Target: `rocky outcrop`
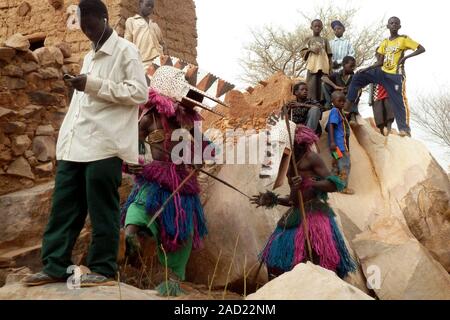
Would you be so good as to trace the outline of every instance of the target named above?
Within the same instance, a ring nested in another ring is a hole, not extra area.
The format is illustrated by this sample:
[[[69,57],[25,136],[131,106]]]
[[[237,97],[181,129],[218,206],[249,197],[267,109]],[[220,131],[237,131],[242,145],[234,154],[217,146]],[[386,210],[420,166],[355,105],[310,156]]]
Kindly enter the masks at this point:
[[[36,287],[25,287],[20,282],[24,277],[32,272],[29,268],[17,268],[15,269],[0,269],[0,300],[165,300],[168,298],[158,296],[156,291],[152,290],[142,290],[127,284],[117,282],[116,286],[108,286],[76,289],[78,288],[63,282]],[[208,300],[212,299],[217,300],[241,300],[241,296],[231,293],[225,293],[222,291],[211,291],[206,286],[202,286],[186,283],[180,284],[185,294],[178,297],[171,297],[170,300]],[[82,272],[88,271],[88,268],[82,267]]]
[[[402,138],[394,134],[387,138],[382,136],[366,121],[361,126],[354,128],[350,143],[351,147],[352,171],[350,177],[350,187],[357,192],[352,196],[335,193],[330,195],[329,202],[339,217],[346,237],[352,247],[352,241],[360,234],[366,231],[381,216],[388,216],[399,221],[405,229],[410,229],[415,238],[424,246],[421,250],[428,253],[430,261],[436,260],[449,271],[450,235],[449,227],[450,219],[449,209],[450,193],[450,183],[447,174],[440,168],[422,143],[414,139]],[[291,98],[289,91],[282,88],[288,88],[294,83],[290,79],[281,75],[275,75],[270,79],[245,93],[231,92],[227,98],[233,109],[219,109],[227,116],[222,120],[215,119],[210,115],[205,115],[207,128],[217,128],[222,131],[243,125],[248,129],[258,129],[262,118],[273,112],[278,112],[283,102]],[[319,144],[321,158],[331,169],[331,158],[328,154],[327,136],[325,132]],[[237,176],[244,181],[253,174],[246,172],[235,173],[225,165],[222,170],[227,170],[227,178]],[[365,257],[362,250],[356,252],[357,258]],[[325,113],[322,122],[323,127],[327,120],[329,114]],[[366,279],[358,277],[357,283],[364,283]],[[363,265],[364,274],[368,274],[367,265]],[[401,250],[397,250],[398,259],[401,259]],[[233,199],[239,200],[237,193]],[[265,191],[260,186],[258,191]],[[424,288],[423,295],[428,295]],[[245,184],[241,190],[246,191]],[[274,86],[280,90],[274,91]],[[255,180],[255,184],[262,184]],[[242,199],[244,207],[246,201]],[[417,241],[416,246],[421,247]]]
[[[207,284],[212,282],[214,287],[222,287],[226,285],[243,279],[245,273],[248,279],[254,278],[254,274],[259,265],[257,255],[262,250],[278,219],[285,212],[284,208],[279,208],[272,210],[256,209],[246,197],[227,187],[217,182],[209,181],[210,185],[202,190],[208,190],[204,202],[204,208],[208,225],[209,233],[205,241],[205,246],[202,250],[193,253],[189,262],[187,275],[190,281]],[[263,181],[259,181],[259,165],[224,165],[217,176],[230,183],[251,196],[265,188]],[[266,272],[261,272],[262,280],[266,281]]]
[[[385,138],[379,134],[367,123],[353,131],[358,142],[370,160],[371,170],[377,178],[382,200],[378,205],[377,212],[384,214],[388,213],[406,223],[413,234],[446,269],[450,273],[450,181],[447,175],[433,158],[423,143],[413,139],[403,139],[395,135]],[[358,179],[354,182],[358,184],[366,179]],[[361,163],[357,157],[352,163]],[[367,176],[367,175],[357,175],[356,177]]]
[[[290,272],[286,273],[265,285],[255,293],[248,296],[246,300],[373,300],[373,298],[356,288],[350,285],[337,277],[335,273],[308,262],[307,264],[299,264]]]
[[[0,268],[10,268],[26,266],[37,272],[42,267],[40,255],[41,251],[42,236],[50,214],[51,198],[53,193],[54,185],[53,181],[34,188],[6,195],[0,197],[1,218],[4,224],[0,237]],[[86,253],[90,240],[89,224],[82,232],[78,240],[73,253],[73,261],[77,264]]]
[[[368,230],[360,234],[354,239],[353,244],[368,279],[379,298],[385,300],[450,300],[450,276],[446,271],[413,236],[406,225],[401,221],[390,215],[386,215],[379,218],[370,225]]]
[[[33,188],[6,195],[0,196],[0,216],[4,226],[0,235],[0,268],[9,268],[26,266],[30,268],[34,271],[38,271],[41,267],[41,261],[40,257],[42,237],[49,217],[54,186],[54,182],[49,182]],[[74,263],[78,263],[82,262],[87,253],[91,237],[89,219],[80,236],[74,249],[73,258]],[[123,204],[131,190],[132,182],[130,176],[124,176],[119,192]],[[47,171],[47,175],[50,170],[47,166],[52,163],[40,166],[40,170]]]
[[[123,283],[116,286],[111,286],[77,289],[69,290],[66,283],[60,283],[47,285],[38,287],[28,288],[19,283],[15,283],[13,284],[7,284],[2,288],[0,288],[0,299],[3,300],[163,300],[163,298],[157,296],[156,292],[148,290],[141,290]]]

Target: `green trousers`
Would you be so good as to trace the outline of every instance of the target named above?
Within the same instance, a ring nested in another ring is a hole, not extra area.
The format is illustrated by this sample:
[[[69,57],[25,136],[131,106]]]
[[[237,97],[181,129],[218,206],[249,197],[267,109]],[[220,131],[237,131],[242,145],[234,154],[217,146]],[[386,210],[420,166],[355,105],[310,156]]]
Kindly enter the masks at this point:
[[[43,271],[52,277],[63,278],[70,276],[67,272],[67,268],[73,264],[71,260],[73,247],[85,223],[88,211],[92,227],[92,237],[87,260],[87,266],[92,271],[108,277],[115,277],[117,269],[117,258],[119,243],[120,221],[120,199],[118,189],[121,183],[122,176],[121,171],[122,160],[118,158],[110,158],[103,160],[85,163],[62,161],[58,162],[52,206],[48,224],[43,237],[42,252]]]

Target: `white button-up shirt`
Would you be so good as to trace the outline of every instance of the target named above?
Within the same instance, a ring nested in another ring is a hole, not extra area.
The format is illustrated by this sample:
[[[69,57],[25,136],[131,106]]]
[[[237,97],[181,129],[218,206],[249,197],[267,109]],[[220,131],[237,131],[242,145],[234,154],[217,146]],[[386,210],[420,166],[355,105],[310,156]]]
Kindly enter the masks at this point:
[[[148,90],[143,65],[137,49],[133,44],[122,38],[114,31],[109,38],[97,52],[91,51],[85,56],[81,74],[88,74],[85,92],[75,91],[67,114],[60,129],[57,145],[57,160],[61,160],[77,162],[90,162],[114,157],[118,157],[127,162],[133,164],[138,164],[138,105],[146,102],[148,98]]]

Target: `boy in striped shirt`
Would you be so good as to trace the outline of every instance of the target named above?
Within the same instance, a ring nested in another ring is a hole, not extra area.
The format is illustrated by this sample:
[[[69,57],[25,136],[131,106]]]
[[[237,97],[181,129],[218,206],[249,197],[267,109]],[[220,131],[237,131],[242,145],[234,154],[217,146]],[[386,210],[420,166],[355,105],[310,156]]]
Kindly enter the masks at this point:
[[[335,34],[336,38],[330,41],[330,46],[333,54],[332,59],[332,67],[333,71],[337,72],[341,70],[343,66],[343,61],[344,57],[349,56],[355,58],[355,51],[352,45],[349,40],[343,37],[345,32],[345,27],[340,21],[336,20],[331,23],[331,26]]]

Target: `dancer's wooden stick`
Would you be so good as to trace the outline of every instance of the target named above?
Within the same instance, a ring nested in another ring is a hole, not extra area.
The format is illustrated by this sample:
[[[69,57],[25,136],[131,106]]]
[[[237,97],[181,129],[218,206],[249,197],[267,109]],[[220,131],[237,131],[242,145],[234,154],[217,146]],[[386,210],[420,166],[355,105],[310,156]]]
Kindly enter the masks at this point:
[[[297,190],[299,203],[299,207],[302,215],[303,223],[302,223],[307,244],[308,254],[311,262],[313,262],[312,249],[310,240],[309,236],[307,218],[304,206],[303,196],[301,190]],[[290,128],[289,118],[287,114],[286,113],[285,118],[285,119],[287,127],[291,150],[291,157],[292,163],[294,170],[295,176],[299,176],[295,154],[293,141]]]

